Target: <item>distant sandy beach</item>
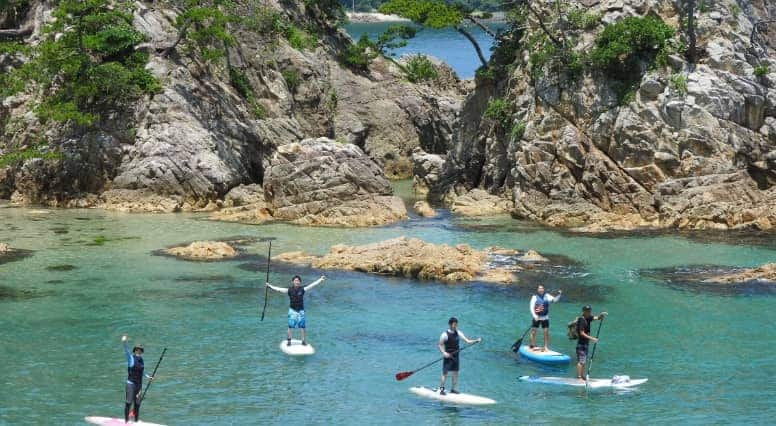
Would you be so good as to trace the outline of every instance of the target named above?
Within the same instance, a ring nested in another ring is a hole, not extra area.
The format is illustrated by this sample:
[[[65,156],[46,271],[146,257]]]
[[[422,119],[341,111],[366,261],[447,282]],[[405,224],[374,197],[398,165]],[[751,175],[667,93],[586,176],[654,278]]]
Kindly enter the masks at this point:
[[[350,22],[355,23],[366,23],[389,22],[409,22],[409,20],[396,15],[390,15],[374,12],[348,12],[347,16]]]

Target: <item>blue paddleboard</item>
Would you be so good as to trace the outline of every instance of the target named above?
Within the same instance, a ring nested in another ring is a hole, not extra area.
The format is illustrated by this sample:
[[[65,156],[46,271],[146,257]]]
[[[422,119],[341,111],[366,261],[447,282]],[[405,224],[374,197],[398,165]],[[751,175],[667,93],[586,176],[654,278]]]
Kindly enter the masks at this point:
[[[528,345],[522,345],[519,349],[519,354],[526,359],[536,362],[546,364],[563,364],[568,363],[572,360],[569,356],[555,351],[549,350],[547,351],[531,350]]]

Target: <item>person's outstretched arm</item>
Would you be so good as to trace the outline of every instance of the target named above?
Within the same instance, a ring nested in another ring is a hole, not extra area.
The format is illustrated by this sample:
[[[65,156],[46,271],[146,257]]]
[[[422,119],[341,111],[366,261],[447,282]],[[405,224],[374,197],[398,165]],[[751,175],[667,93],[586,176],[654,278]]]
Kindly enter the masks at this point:
[[[288,292],[288,288],[284,288],[278,287],[273,286],[268,283],[265,283],[266,286],[274,291],[287,294]]]
[[[562,294],[562,290],[558,290],[558,294],[555,296],[550,295],[550,297],[549,301],[552,303],[558,302],[560,299]]]
[[[471,345],[472,344],[482,341],[482,338],[472,339],[468,339],[459,329],[458,334],[465,342],[466,343]]]
[[[134,366],[134,358],[129,350],[128,346],[127,345],[127,337],[125,334],[121,339],[126,358],[127,358],[128,367],[130,368]]]
[[[320,284],[325,280],[325,276],[322,275],[319,279],[308,285],[304,287],[305,291],[309,291],[311,289]]]

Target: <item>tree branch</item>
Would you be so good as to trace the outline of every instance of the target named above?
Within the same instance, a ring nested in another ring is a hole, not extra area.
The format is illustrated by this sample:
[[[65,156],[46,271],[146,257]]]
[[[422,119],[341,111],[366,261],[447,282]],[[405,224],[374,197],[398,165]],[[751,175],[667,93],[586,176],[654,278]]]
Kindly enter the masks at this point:
[[[477,19],[470,15],[468,15],[465,18],[476,25],[480,28],[487,34],[495,38],[496,36],[495,32],[494,32],[489,28],[485,25],[483,24]]]
[[[192,23],[192,20],[186,20],[180,30],[177,38],[172,45],[168,47],[163,49],[162,56],[165,57],[170,53],[177,48],[177,46],[186,36],[188,30]]]
[[[33,33],[33,25],[29,25],[24,27],[16,29],[0,29],[0,38],[22,38]]]
[[[479,58],[482,64],[482,66],[487,67],[487,62],[479,45],[474,37],[467,31],[461,26],[456,26],[456,30],[467,38],[471,42],[474,47]]]

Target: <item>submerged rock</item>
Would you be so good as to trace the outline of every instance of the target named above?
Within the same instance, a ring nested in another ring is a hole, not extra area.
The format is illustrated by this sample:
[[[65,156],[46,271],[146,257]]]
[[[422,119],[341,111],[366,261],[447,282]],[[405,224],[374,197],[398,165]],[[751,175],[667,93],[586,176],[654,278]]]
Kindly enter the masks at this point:
[[[164,250],[166,254],[191,260],[219,260],[233,258],[238,255],[238,251],[233,247],[225,242],[215,241],[197,241],[185,246],[175,247]]]
[[[776,284],[776,263],[769,263],[756,268],[746,269],[739,271],[722,274],[710,277],[703,280],[704,283],[718,283],[723,284],[740,283],[752,281],[756,281],[767,282]]]
[[[8,244],[4,243],[0,243],[0,254],[2,254],[6,253],[10,251],[10,247]]]
[[[311,256],[301,252],[284,253],[275,259],[298,265],[308,264],[314,268],[329,269],[337,269],[404,277],[425,280],[434,280],[448,282],[481,281],[499,283],[515,283],[518,279],[518,274],[523,268],[518,264],[521,260],[519,251],[497,248],[491,248],[481,251],[464,244],[454,246],[431,244],[415,238],[400,237],[376,243],[359,246],[336,245],[330,248],[330,252],[322,256]],[[528,258],[534,259],[541,256],[533,251]]]
[[[379,166],[356,146],[351,144],[341,144],[326,138],[318,138],[280,146],[271,161],[264,178],[264,195],[274,218],[304,225],[341,226],[370,226],[386,224],[406,218],[407,214],[403,201],[394,195],[389,183]]]

